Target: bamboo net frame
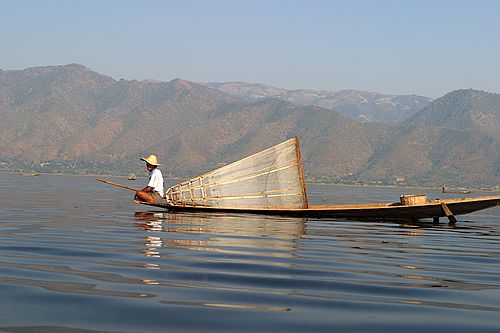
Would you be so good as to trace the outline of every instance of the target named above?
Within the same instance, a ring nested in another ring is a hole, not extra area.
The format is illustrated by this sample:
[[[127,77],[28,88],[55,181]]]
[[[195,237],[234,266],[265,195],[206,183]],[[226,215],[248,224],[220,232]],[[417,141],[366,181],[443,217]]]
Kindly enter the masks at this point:
[[[202,175],[170,187],[166,192],[167,203],[174,205],[214,207],[225,208],[307,208],[308,206],[305,183],[299,144],[297,138],[292,138],[277,145]]]

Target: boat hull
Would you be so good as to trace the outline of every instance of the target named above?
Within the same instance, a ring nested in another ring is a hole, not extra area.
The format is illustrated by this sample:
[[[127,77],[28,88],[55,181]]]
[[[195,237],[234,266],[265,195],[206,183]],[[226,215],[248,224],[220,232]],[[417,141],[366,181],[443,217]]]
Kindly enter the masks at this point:
[[[308,208],[293,209],[271,208],[262,209],[242,208],[222,208],[212,207],[165,204],[150,204],[150,206],[160,207],[173,211],[224,212],[288,216],[321,218],[325,217],[342,218],[381,219],[418,219],[442,217],[447,216],[443,204],[449,208],[453,215],[461,215],[466,214],[500,205],[500,196],[484,196],[482,197],[436,200],[430,201],[424,204],[412,205],[402,205],[401,203],[367,204],[334,205],[324,206],[312,206]]]

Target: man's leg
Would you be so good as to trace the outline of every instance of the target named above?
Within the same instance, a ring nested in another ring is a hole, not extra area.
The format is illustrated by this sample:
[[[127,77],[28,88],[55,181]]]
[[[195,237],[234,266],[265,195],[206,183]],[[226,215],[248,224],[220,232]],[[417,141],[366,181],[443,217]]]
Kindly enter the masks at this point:
[[[153,203],[154,200],[150,192],[147,192],[140,190],[136,192],[136,194],[135,198],[138,200],[149,203]]]

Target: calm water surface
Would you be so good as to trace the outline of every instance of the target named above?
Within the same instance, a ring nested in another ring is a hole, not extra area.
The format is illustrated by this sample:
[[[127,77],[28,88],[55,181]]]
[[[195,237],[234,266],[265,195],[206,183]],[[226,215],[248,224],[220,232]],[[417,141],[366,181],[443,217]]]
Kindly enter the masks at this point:
[[[45,175],[28,177],[12,174],[0,174],[0,332],[372,332],[500,332],[500,207],[460,217],[456,227],[449,227],[444,220],[437,227],[429,223],[410,225],[387,222],[369,222],[328,219],[306,219],[224,214],[178,213],[150,210],[131,201],[132,192],[96,182],[95,177]],[[310,185],[308,189],[312,203],[372,202],[397,201],[401,193],[426,193],[430,198],[445,197],[439,191]],[[134,187],[144,187],[145,179],[130,182],[124,178],[107,178]]]

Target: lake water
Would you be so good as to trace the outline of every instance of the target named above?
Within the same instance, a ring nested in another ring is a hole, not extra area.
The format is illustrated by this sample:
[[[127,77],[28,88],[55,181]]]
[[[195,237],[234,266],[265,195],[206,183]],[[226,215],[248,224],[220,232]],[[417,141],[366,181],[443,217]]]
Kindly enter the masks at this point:
[[[351,221],[331,219],[307,219],[228,214],[168,213],[132,203],[132,192],[96,182],[95,177],[47,175],[31,177],[3,173],[0,179],[0,332],[321,332],[500,332],[500,207],[458,217],[458,224],[451,228],[443,218],[441,225]],[[371,202],[398,201],[400,194],[426,193],[430,198],[445,197],[436,190],[308,185],[308,192],[312,203]],[[144,187],[145,178],[133,182],[123,178],[106,178],[133,187]]]

